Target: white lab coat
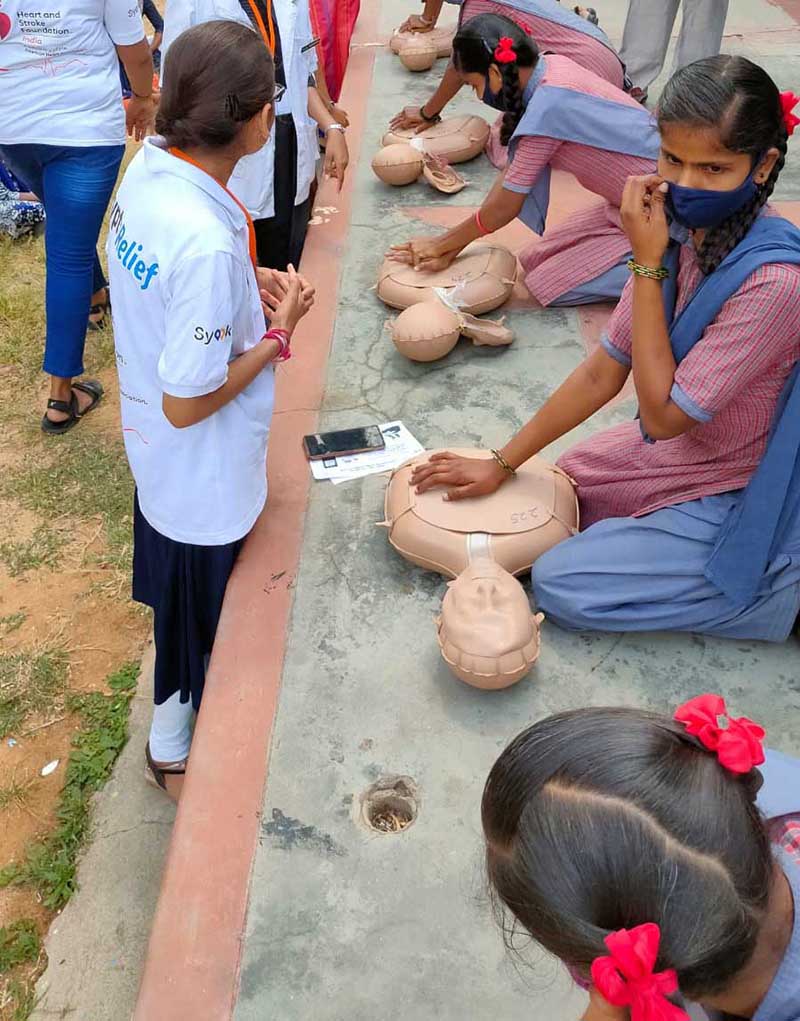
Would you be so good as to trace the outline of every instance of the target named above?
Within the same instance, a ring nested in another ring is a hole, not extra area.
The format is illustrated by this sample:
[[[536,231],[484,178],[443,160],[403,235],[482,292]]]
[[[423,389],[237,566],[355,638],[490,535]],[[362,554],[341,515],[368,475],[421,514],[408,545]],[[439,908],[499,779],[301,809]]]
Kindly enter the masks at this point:
[[[317,70],[316,47],[301,53],[303,47],[313,40],[308,0],[272,0],[280,35],[287,86],[286,93],[276,109],[276,115],[292,114],[297,135],[298,157],[296,204],[300,204],[308,198],[319,152],[316,122],[308,115],[308,77]],[[274,176],[274,134],[260,151],[239,160],[228,185],[256,220],[274,216],[273,182]],[[212,20],[234,20],[253,28],[252,24],[237,0],[168,0],[162,48],[164,58],[172,41],[189,27]]]

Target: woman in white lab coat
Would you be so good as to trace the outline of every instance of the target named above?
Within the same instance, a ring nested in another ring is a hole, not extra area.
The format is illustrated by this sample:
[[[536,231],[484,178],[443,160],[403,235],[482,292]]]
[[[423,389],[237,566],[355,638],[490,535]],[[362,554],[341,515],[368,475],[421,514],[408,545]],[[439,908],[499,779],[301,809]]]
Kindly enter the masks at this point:
[[[259,264],[283,271],[291,263],[298,266],[311,213],[311,195],[319,151],[318,131],[323,132],[326,140],[325,173],[342,184],[349,158],[344,128],[331,113],[313,83],[318,60],[310,20],[308,0],[169,0],[165,22],[163,52],[188,27],[214,20],[233,20],[247,25],[260,34],[275,60],[276,85],[287,90],[276,105],[276,124],[267,144],[257,152],[240,160],[230,181],[230,188],[246,206],[255,223]]]

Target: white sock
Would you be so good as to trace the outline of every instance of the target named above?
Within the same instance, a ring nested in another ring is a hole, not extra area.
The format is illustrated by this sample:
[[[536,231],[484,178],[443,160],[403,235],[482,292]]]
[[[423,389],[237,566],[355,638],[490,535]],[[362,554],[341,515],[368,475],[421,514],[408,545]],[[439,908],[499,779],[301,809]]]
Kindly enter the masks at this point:
[[[188,757],[192,736],[194,712],[191,701],[180,703],[180,692],[177,692],[161,705],[155,705],[149,739],[151,757],[157,762],[162,763],[180,762]]]

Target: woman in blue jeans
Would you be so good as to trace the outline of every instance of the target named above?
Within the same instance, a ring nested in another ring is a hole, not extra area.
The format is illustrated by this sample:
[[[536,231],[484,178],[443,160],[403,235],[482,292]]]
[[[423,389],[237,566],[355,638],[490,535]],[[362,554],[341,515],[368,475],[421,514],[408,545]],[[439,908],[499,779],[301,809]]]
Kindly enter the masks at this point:
[[[82,376],[85,335],[91,312],[95,327],[101,326],[108,303],[107,283],[95,251],[99,232],[125,150],[126,131],[141,140],[155,118],[152,94],[153,64],[137,5],[124,0],[66,0],[56,9],[31,10],[24,0],[5,0],[0,15],[0,60],[3,100],[0,104],[0,158],[43,202],[46,212],[46,301],[47,323],[44,370],[51,378],[50,395],[41,428],[50,435],[64,433],[97,404],[104,393],[99,381],[75,378]],[[121,103],[117,57],[123,62],[134,92],[126,112]]]

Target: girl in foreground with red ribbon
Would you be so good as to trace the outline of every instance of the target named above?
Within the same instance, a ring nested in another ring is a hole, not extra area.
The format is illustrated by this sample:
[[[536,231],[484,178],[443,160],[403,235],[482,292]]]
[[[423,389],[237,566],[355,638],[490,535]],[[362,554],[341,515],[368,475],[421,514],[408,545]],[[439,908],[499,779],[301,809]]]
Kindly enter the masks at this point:
[[[567,965],[575,979],[591,991],[591,1003],[583,1021],[689,1021],[684,1006],[698,1005],[709,1019],[734,1018],[758,1021],[800,1020],[800,909],[800,812],[800,762],[762,748],[764,730],[746,718],[729,717],[723,698],[706,694],[688,702],[671,717],[635,709],[593,708],[561,713],[535,724],[512,741],[493,767],[483,795],[482,812],[490,883],[500,914],[510,913],[513,925],[504,928],[510,943],[516,925]]]

